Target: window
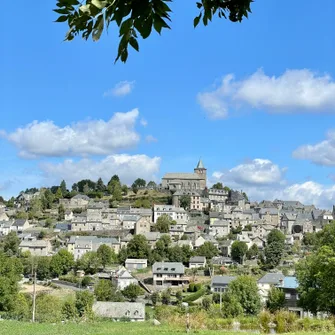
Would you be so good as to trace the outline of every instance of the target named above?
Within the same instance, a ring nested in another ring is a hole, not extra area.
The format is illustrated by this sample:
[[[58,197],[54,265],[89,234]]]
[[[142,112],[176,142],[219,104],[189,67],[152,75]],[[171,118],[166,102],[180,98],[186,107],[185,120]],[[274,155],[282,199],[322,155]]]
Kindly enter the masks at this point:
[[[291,294],[289,293],[285,293],[285,299],[290,299],[291,298]]]
[[[128,317],[130,316],[130,311],[128,309],[125,313],[125,316]]]

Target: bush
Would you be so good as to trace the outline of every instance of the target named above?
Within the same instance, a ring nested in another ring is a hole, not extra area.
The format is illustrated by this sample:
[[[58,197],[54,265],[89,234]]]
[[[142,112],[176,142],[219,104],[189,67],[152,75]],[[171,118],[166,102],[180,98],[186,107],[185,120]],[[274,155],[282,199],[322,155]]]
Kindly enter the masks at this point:
[[[37,296],[36,301],[36,321],[39,322],[44,322],[51,323],[60,322],[62,319],[62,304],[60,299],[54,296],[49,295],[45,294],[41,294]]]
[[[270,329],[269,325],[272,321],[273,323],[273,316],[270,312],[265,310],[260,313],[259,316],[258,315],[260,325],[263,332],[268,333],[269,333]]]
[[[82,279],[81,283],[82,287],[86,287],[90,285],[92,282],[92,278],[88,276],[86,276]]]
[[[206,289],[205,288],[201,288],[200,290],[194,293],[189,295],[184,298],[184,302],[192,302],[198,299],[202,296],[205,295],[206,291]]]
[[[277,312],[276,312],[274,316],[274,322],[276,325],[276,332],[278,333],[282,333],[291,332],[295,330],[296,325],[297,315],[294,313],[287,311],[282,310]]]

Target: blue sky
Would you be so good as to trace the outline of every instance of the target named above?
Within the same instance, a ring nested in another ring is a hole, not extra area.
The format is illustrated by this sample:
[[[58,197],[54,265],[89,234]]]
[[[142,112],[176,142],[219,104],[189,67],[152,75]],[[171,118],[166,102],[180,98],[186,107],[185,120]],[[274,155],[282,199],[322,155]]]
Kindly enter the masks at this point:
[[[85,42],[79,38],[69,43],[63,42],[66,25],[53,23],[57,16],[52,11],[56,2],[39,0],[33,5],[21,0],[15,9],[15,25],[11,15],[5,16],[1,22],[0,104],[1,116],[0,149],[1,155],[0,194],[9,197],[28,187],[58,184],[64,177],[70,184],[81,178],[97,179],[100,175],[106,180],[116,172],[126,184],[139,177],[158,181],[165,172],[191,172],[201,155],[206,166],[209,182],[221,181],[226,185],[247,191],[253,200],[281,198],[298,200],[329,208],[335,201],[334,171],[335,161],[335,77],[334,0],[323,0],[323,11],[315,11],[315,0],[276,1],[256,0],[252,7],[253,14],[242,25],[216,19],[206,27],[193,28],[193,19],[197,12],[194,1],[174,1],[171,29],[140,42],[140,53],[131,52],[127,64],[114,63],[118,39],[114,28],[97,43]],[[13,12],[10,3],[3,3],[3,12]]]

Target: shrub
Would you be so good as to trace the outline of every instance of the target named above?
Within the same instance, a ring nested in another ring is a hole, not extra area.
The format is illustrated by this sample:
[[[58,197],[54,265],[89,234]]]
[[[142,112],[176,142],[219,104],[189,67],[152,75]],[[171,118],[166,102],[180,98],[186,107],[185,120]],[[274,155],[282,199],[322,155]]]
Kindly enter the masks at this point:
[[[287,311],[282,310],[277,312],[276,312],[274,316],[274,322],[276,325],[276,329],[277,333],[282,333],[291,332],[295,330],[296,325],[297,315],[294,313]]]
[[[262,311],[258,316],[260,325],[263,332],[268,333],[269,333],[270,329],[269,325],[273,320],[273,316],[270,312],[265,310],[266,311]]]
[[[184,298],[184,302],[192,302],[198,299],[206,293],[206,292],[205,288],[201,288],[200,290],[194,293],[189,295]]]
[[[49,295],[45,294],[41,294],[37,296],[36,301],[36,321],[38,322],[42,322],[53,323],[58,322],[62,320],[62,304],[60,299],[54,296]]]

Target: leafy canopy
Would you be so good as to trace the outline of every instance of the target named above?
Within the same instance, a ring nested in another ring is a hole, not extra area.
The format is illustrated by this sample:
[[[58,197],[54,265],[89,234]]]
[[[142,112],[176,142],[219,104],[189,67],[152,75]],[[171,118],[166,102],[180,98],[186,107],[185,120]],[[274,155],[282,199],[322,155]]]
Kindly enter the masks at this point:
[[[171,15],[170,0],[85,0],[81,1],[75,0],[57,0],[55,12],[60,15],[55,22],[66,22],[69,28],[65,40],[69,41],[73,40],[75,36],[80,35],[85,39],[92,37],[93,41],[99,41],[104,29],[108,30],[111,23],[115,23],[119,31],[119,36],[120,40],[116,59],[126,63],[128,56],[128,48],[129,44],[135,51],[139,51],[138,35],[145,39],[149,37],[153,29],[161,35],[162,29],[170,29]],[[250,7],[252,0],[200,0],[195,4],[199,10],[199,14],[194,19],[193,24],[195,28],[201,21],[206,26],[210,22],[215,14],[220,18],[226,18],[233,22],[241,22],[251,11]]]

